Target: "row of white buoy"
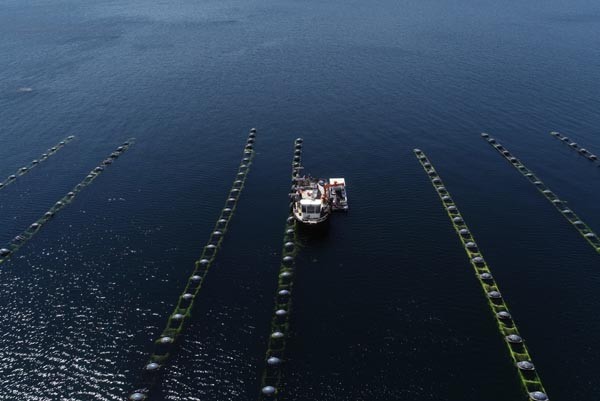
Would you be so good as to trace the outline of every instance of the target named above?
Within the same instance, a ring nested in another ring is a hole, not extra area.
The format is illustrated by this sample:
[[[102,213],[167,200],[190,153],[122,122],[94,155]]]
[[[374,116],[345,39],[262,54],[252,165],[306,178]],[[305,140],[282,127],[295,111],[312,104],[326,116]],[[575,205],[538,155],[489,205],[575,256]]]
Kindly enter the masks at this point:
[[[460,239],[474,269],[481,286],[488,300],[489,305],[497,320],[500,331],[503,336],[520,377],[530,399],[538,401],[547,401],[548,397],[536,372],[530,356],[523,339],[520,335],[500,291],[480,250],[457,207],[438,174],[425,154],[419,149],[413,149],[416,156],[425,170],[441,201]]]
[[[275,297],[275,306],[271,324],[271,330],[268,342],[268,347],[265,358],[265,367],[262,377],[260,395],[261,399],[274,400],[280,391],[281,373],[281,366],[283,362],[283,354],[285,349],[286,337],[289,333],[289,316],[294,274],[295,258],[297,254],[296,237],[296,221],[290,209],[286,224],[283,242],[281,263],[278,275],[278,285]],[[294,192],[295,179],[299,176],[302,165],[301,164],[302,148],[303,142],[302,138],[297,138],[294,143],[294,155],[292,165],[292,188],[290,192]]]
[[[573,141],[569,138],[556,131],[550,132],[550,134],[560,140],[574,150],[579,154],[589,160],[594,162],[598,160],[598,157],[594,154],[590,152],[586,149],[581,147],[577,143]],[[600,167],[600,165],[597,166]]]
[[[141,401],[147,398],[156,379],[158,373],[167,361],[173,350],[177,339],[184,327],[186,320],[190,317],[193,306],[212,263],[215,259],[237,205],[241,193],[244,187],[249,169],[255,155],[254,146],[256,138],[256,129],[252,127],[244,147],[243,156],[231,188],[228,194],[223,208],[213,230],[209,236],[208,242],[205,246],[199,259],[195,262],[195,266],[173,312],[169,316],[166,327],[154,342],[154,350],[144,367],[141,385],[129,395],[128,399],[132,401]]]
[[[30,239],[50,220],[61,210],[69,204],[82,189],[91,184],[92,181],[104,171],[104,162],[90,171],[86,177],[62,198],[58,201],[39,219],[30,225],[25,231],[13,238],[7,247],[0,249],[0,264],[4,262]],[[126,142],[115,151],[112,158],[117,158],[128,149],[132,140]]]
[[[57,152],[62,148],[69,142],[76,137],[72,135],[61,141],[56,145],[52,147],[42,154],[39,159],[35,159],[25,166],[19,168],[16,172],[5,179],[4,181],[0,182],[0,189],[4,188],[10,184],[16,181],[19,176],[26,174],[41,163]]]
[[[598,252],[600,252],[600,240],[590,227],[581,220],[571,209],[566,206],[567,202],[562,200],[552,191],[530,170],[519,160],[515,157],[502,145],[488,134],[484,133],[480,135],[518,170],[524,176],[533,184],[544,197],[550,201],[553,205],[577,230],[590,245]]]

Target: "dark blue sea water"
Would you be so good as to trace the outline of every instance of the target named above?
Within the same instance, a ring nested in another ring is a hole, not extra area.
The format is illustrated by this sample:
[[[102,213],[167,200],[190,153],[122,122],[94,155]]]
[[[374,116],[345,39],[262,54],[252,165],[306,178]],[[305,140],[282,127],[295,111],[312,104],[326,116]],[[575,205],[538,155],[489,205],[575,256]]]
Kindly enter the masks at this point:
[[[600,257],[517,171],[478,137],[482,130],[493,134],[536,173],[592,227],[600,232],[600,171],[547,134],[558,129],[600,154],[600,2],[583,0],[561,1],[252,0],[151,1],[1,0],[0,5],[0,177],[6,177],[70,133],[78,137],[50,159],[0,193],[0,244],[6,243],[44,213],[122,141],[136,136],[136,144],[0,269],[0,401],[119,400],[131,390],[208,237],[231,185],[249,127],[259,128],[256,159],[224,245],[210,273],[182,343],[155,392],[154,400],[256,400],[267,341],[287,207],[292,140],[304,136],[303,164],[313,176],[344,176],[349,184],[350,214],[334,216],[326,234],[305,237],[297,268],[291,338],[284,375],[285,387],[282,399],[300,401],[476,400],[499,401],[524,399],[517,376],[475,276],[432,187],[411,152],[415,146],[424,150],[437,168],[479,242],[528,345],[552,401],[595,400],[599,391]]]

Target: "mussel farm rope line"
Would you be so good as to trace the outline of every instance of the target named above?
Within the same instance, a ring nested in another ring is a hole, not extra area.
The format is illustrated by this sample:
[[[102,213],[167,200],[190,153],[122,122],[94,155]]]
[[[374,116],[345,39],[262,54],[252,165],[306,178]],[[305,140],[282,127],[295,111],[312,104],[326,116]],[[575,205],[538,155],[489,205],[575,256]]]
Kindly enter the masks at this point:
[[[117,158],[127,150],[134,143],[132,138],[120,146],[106,159],[100,165],[96,167],[78,184],[62,198],[58,201],[39,219],[30,225],[25,231],[18,235],[10,242],[6,248],[0,249],[0,265],[4,262],[34,236],[47,223],[61,210],[73,201],[79,192],[92,183],[104,170],[108,165],[112,164],[113,160]]]
[[[598,158],[595,154],[590,153],[587,149],[580,147],[577,143],[572,141],[567,137],[558,132],[554,131],[550,133],[550,134],[561,141],[565,143],[572,149],[576,151],[580,155],[593,162],[597,162]]]
[[[75,138],[72,134],[51,148],[41,155],[39,159],[36,159],[32,161],[27,165],[23,167],[19,168],[15,174],[11,175],[0,183],[0,190],[4,188],[12,183],[16,181],[17,178],[26,174],[31,170],[43,162],[56,153],[61,149],[68,143]]]
[[[504,147],[493,138],[483,132],[482,137],[492,146],[522,174],[526,178],[530,181],[547,200],[551,202],[554,206],[577,230],[581,235],[596,251],[600,253],[600,240],[590,227],[579,218],[571,209],[567,207],[566,202],[562,200],[555,194],[530,170],[519,160],[515,157]]]
[[[292,205],[290,205],[290,211],[286,221],[286,227],[283,241],[282,258],[278,276],[278,285],[275,297],[275,304],[265,361],[265,367],[261,380],[260,400],[277,400],[280,390],[282,362],[286,344],[286,339],[289,334],[289,317],[291,310],[291,299],[294,276],[295,259],[298,249],[296,241],[296,230],[297,222],[292,213]],[[296,179],[300,174],[301,168],[302,138],[297,138],[295,142],[292,169],[292,195],[295,190]]]
[[[244,154],[234,181],[224,206],[206,245],[203,250],[199,260],[195,261],[194,268],[172,314],[168,318],[166,326],[154,343],[154,349],[148,361],[144,367],[140,386],[129,395],[128,399],[134,401],[146,400],[155,384],[162,368],[172,354],[177,340],[184,328],[184,324],[191,316],[192,308],[210,268],[217,255],[231,219],[235,211],[238,200],[244,186],[249,168],[255,155],[254,144],[256,136],[256,129],[252,128],[244,148]]]
[[[530,400],[544,401],[549,399],[532,362],[531,357],[505,302],[493,277],[490,269],[456,205],[433,166],[424,153],[418,149],[414,151],[441,200],[443,206],[468,256],[476,274],[478,280],[486,296],[489,305],[495,316],[499,331],[503,336],[520,378]]]

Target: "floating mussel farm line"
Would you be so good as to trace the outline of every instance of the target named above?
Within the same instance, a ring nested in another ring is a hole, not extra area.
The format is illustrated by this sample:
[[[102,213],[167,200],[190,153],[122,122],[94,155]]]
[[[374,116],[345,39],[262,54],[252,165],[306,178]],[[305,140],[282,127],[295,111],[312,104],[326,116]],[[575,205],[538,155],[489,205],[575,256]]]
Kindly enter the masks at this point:
[[[296,239],[296,228],[298,223],[293,215],[292,204],[290,204],[283,241],[281,264],[278,273],[278,283],[273,314],[266,355],[264,360],[265,366],[261,380],[260,400],[276,400],[279,393],[282,373],[282,366],[286,344],[286,339],[289,334],[289,318],[291,310],[291,298],[294,279],[295,258],[298,250]],[[296,180],[300,176],[303,138],[296,138],[294,146],[294,156],[292,166],[292,188],[290,198],[295,191]]]
[[[478,280],[486,296],[488,303],[495,317],[500,332],[504,338],[514,364],[517,369],[521,382],[530,400],[539,401],[548,401],[549,399],[533,364],[532,359],[503,298],[496,282],[492,275],[491,271],[462,216],[440,177],[425,154],[420,149],[415,149],[414,153],[424,169],[437,193],[448,216],[468,256],[476,274]]]
[[[143,369],[140,385],[127,398],[132,401],[139,401],[147,399],[158,378],[160,372],[174,351],[178,337],[182,334],[186,321],[190,318],[194,303],[201,289],[210,268],[216,257],[231,220],[235,212],[240,195],[244,187],[249,169],[255,154],[254,145],[256,137],[256,129],[252,128],[244,147],[243,156],[234,181],[219,217],[205,247],[199,259],[195,261],[193,270],[182,293],[179,297],[177,304],[167,321],[166,327],[154,342],[154,349]]]
[[[538,190],[567,220],[596,251],[600,253],[600,240],[590,227],[577,216],[574,211],[567,207],[566,201],[562,200],[552,191],[529,169],[518,159],[511,154],[507,149],[486,133],[482,133],[481,136],[504,157],[507,161],[535,186]]]
[[[578,154],[595,163],[599,159],[596,155],[590,152],[586,149],[581,147],[575,142],[566,136],[563,135],[559,132],[554,131],[550,133],[550,134],[564,143],[568,145],[568,147],[577,152]],[[600,165],[597,166],[600,167]]]
[[[89,185],[116,159],[129,149],[133,143],[133,139],[130,139],[117,148],[115,151],[98,166],[93,169],[84,179],[62,198],[55,203],[43,216],[29,226],[25,231],[18,235],[10,242],[6,248],[0,249],[0,265],[7,260],[19,249],[32,238],[35,234],[41,230],[43,226],[53,219],[58,212],[64,208],[74,200],[79,192]]]
[[[6,187],[17,180],[17,178],[24,175],[56,153],[61,149],[68,143],[76,137],[72,135],[66,138],[54,146],[49,149],[44,153],[39,158],[32,161],[27,165],[20,168],[13,174],[0,183],[0,190]]]

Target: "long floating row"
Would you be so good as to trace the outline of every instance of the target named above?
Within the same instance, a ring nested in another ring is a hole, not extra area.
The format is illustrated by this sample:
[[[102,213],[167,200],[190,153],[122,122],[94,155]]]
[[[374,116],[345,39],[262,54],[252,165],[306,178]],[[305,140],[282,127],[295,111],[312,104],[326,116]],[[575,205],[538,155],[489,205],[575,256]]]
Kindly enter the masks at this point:
[[[558,132],[554,131],[550,133],[550,134],[561,141],[568,145],[572,149],[582,156],[591,161],[596,162],[599,158],[594,154],[593,154],[586,149],[581,147],[574,141]],[[600,167],[600,165],[597,166]]]
[[[493,277],[491,271],[482,254],[480,249],[457,207],[434,167],[424,153],[418,149],[413,150],[423,167],[442,202],[444,208],[468,256],[476,274],[478,280],[487,298],[488,304],[493,312],[500,331],[504,339],[520,378],[530,400],[539,401],[548,401],[549,399],[533,364],[528,350],[523,339],[520,335],[516,325]]]
[[[534,185],[543,196],[551,202],[554,206],[577,230],[588,243],[598,252],[600,252],[600,240],[590,227],[579,218],[571,209],[567,207],[567,202],[561,199],[553,192],[530,170],[518,159],[511,154],[507,149],[486,133],[480,135],[503,156],[507,160],[525,177]]]
[[[54,146],[49,149],[44,153],[39,158],[32,161],[27,165],[20,168],[13,174],[0,183],[0,189],[4,188],[12,183],[16,181],[17,178],[26,174],[32,169],[34,168],[64,147],[68,143],[75,138],[72,134]]]
[[[58,201],[39,219],[30,225],[25,231],[18,235],[10,242],[6,248],[0,249],[0,264],[7,260],[19,249],[35,235],[47,223],[61,210],[73,201],[78,193],[93,182],[112,162],[124,153],[133,143],[133,139],[130,139],[117,148],[114,152],[98,166],[93,169],[84,179],[62,198]]]
[[[154,350],[144,368],[141,386],[129,395],[129,400],[138,401],[144,400],[148,397],[161,369],[166,363],[174,349],[177,338],[182,333],[186,320],[190,318],[194,303],[211,266],[217,255],[231,219],[234,213],[241,193],[244,187],[251,163],[255,155],[254,145],[256,136],[256,129],[252,128],[244,148],[244,153],[236,177],[220,215],[206,245],[203,249],[200,259],[195,262],[195,266],[173,312],[168,319],[166,327],[154,343]]]
[[[261,389],[259,399],[276,400],[279,393],[282,373],[281,371],[286,343],[286,339],[289,334],[289,317],[291,310],[291,299],[294,277],[295,258],[297,254],[298,248],[296,241],[296,221],[291,208],[286,221],[286,226],[283,243],[281,264],[278,275],[278,286],[275,298],[275,306],[272,320],[267,352],[265,358],[265,367],[261,380]],[[303,138],[297,138],[295,141],[292,168],[292,184],[291,193],[295,192],[296,178],[300,175]]]

